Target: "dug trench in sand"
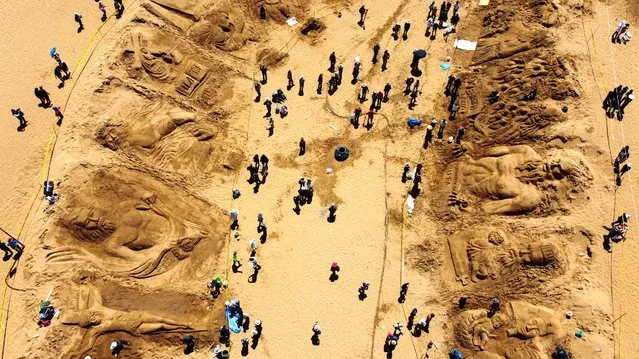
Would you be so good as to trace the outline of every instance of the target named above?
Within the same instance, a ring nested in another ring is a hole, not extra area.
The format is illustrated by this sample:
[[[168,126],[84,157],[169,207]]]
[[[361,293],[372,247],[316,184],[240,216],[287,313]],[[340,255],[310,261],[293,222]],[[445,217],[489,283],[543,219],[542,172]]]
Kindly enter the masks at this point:
[[[608,150],[616,155],[621,144],[606,145],[604,135],[635,116],[634,103],[625,104],[625,120],[608,119],[604,128],[596,77],[607,72],[591,45],[601,54],[611,35],[582,25],[604,19],[608,10],[633,22],[623,3],[492,0],[486,6],[468,1],[425,2],[414,0],[365,1],[305,0],[195,1],[150,0],[126,2],[122,16],[109,18],[97,36],[100,40],[62,88],[54,90],[52,73],[25,75],[30,94],[11,98],[29,120],[22,132],[4,131],[20,139],[27,159],[38,157],[44,130],[36,124],[42,119],[55,120],[53,111],[38,107],[32,84],[43,77],[53,105],[63,106],[64,122],[58,126],[47,175],[56,188],[34,211],[23,232],[13,218],[8,231],[26,245],[21,260],[12,261],[7,284],[19,289],[4,299],[4,357],[86,357],[174,358],[178,357],[333,358],[392,358],[557,359],[567,352],[574,358],[609,358],[634,350],[633,344],[619,338],[620,330],[639,331],[637,324],[616,320],[630,310],[627,297],[611,298],[609,269],[619,266],[618,247],[634,258],[638,248],[624,237],[633,223],[627,172],[622,186],[615,186]],[[66,4],[57,19],[75,36],[98,31],[100,9],[83,10],[84,31],[79,33]],[[622,202],[624,234],[609,248],[603,248],[604,226],[620,215],[611,194]],[[31,163],[0,163],[0,170],[40,179]],[[81,57],[65,43],[79,41],[68,35],[57,48],[68,62]],[[1,192],[21,210],[25,189]],[[627,59],[638,54],[630,41],[613,44]],[[617,75],[630,89],[638,81],[620,64]],[[455,39],[477,44],[475,51],[454,48]],[[602,79],[607,90],[620,84]]]

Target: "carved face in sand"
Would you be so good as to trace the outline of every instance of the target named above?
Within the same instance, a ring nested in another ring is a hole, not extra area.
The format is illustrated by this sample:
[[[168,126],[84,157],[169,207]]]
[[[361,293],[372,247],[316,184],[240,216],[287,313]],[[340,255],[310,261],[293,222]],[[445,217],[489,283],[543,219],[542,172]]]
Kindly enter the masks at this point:
[[[95,210],[87,208],[75,208],[69,215],[67,221],[62,220],[62,225],[68,228],[71,233],[76,237],[82,240],[90,242],[100,242],[105,240],[112,235],[116,228],[115,224],[104,215]]]

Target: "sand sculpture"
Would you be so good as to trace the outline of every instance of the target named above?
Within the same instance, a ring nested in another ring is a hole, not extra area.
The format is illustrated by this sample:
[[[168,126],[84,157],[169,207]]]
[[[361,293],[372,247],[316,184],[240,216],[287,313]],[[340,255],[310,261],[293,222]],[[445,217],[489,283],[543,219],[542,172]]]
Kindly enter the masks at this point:
[[[541,242],[533,242],[518,246],[513,244],[503,231],[495,230],[488,228],[472,228],[449,237],[448,241],[451,256],[457,280],[464,285],[469,285],[469,280],[475,283],[488,278],[496,279],[505,274],[516,272],[522,266],[548,266],[558,261],[558,248],[553,244]]]
[[[60,228],[59,242],[68,246],[60,247],[47,254],[47,261],[51,263],[87,261],[95,263],[104,270],[115,272],[122,272],[137,278],[144,278],[161,274],[171,269],[181,261],[191,256],[198,245],[205,241],[213,241],[213,236],[209,231],[217,228],[210,218],[210,209],[196,199],[181,195],[152,180],[145,180],[136,172],[105,170],[98,170],[83,187],[67,195],[70,199],[67,209],[57,222]]]
[[[489,318],[486,310],[471,310],[460,313],[455,329],[458,341],[464,347],[473,351],[475,359],[548,359],[546,353],[550,351],[553,341],[565,335],[558,316],[553,310],[523,302],[513,301],[502,307],[502,311]]]
[[[129,77],[137,79],[142,79],[146,78],[145,74],[152,78],[164,83],[173,84],[177,93],[186,97],[191,97],[194,93],[206,80],[208,76],[209,68],[194,59],[186,59],[179,50],[172,48],[155,49],[149,37],[142,32],[138,31],[133,31],[131,35],[129,46],[124,49],[123,58],[128,67],[127,71]]]
[[[191,28],[189,35],[194,41],[200,45],[207,47],[214,47],[226,51],[233,51],[241,49],[244,45],[249,37],[247,27],[241,15],[237,13],[233,6],[225,6],[224,10],[214,11],[204,17]]]
[[[444,184],[452,187],[448,205],[464,210],[476,209],[489,214],[516,214],[530,212],[543,205],[550,206],[547,200],[548,196],[558,196],[564,191],[580,192],[591,177],[588,167],[578,158],[565,153],[545,160],[530,147],[525,145],[495,147],[487,150],[483,158],[463,160],[453,163],[446,173]]]
[[[310,0],[251,0],[254,5],[253,11],[258,14],[263,6],[267,17],[279,22],[283,22],[292,17],[296,17],[301,18],[308,8],[309,6]]]
[[[125,332],[134,336],[138,336],[162,333],[175,333],[192,332],[196,331],[187,324],[181,323],[145,312],[136,310],[128,311],[117,310],[104,306],[101,294],[94,287],[81,287],[78,294],[78,308],[65,310],[61,317],[61,322],[65,325],[77,326],[84,329],[78,334],[79,338],[75,341],[73,357],[81,357],[91,350],[97,339],[103,334],[115,332]]]
[[[220,151],[215,139],[225,132],[222,127],[200,119],[195,113],[182,110],[156,101],[153,105],[136,108],[126,113],[119,115],[117,119],[112,119],[102,128],[97,133],[98,142],[109,149],[122,152],[126,155],[135,159],[160,168],[184,173],[207,172],[213,170],[228,153],[222,153],[216,156],[215,152]]]

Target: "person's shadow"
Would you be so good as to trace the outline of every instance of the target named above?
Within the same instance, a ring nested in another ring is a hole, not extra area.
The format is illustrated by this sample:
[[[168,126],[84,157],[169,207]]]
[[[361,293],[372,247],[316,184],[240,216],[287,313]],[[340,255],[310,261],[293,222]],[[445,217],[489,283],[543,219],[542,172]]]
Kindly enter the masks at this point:
[[[232,269],[233,273],[244,273],[238,269],[243,265],[240,263],[235,263],[232,265]]]
[[[331,275],[329,276],[329,280],[332,282],[334,282],[339,279],[339,275],[338,275],[337,271],[332,271]]]
[[[609,237],[607,236],[609,235],[604,235],[603,238],[603,248],[607,251],[611,253],[612,251],[611,242]]]
[[[257,268],[255,268],[253,273],[250,277],[249,275],[248,282],[251,283],[256,283],[258,278],[259,273],[259,269]]]
[[[335,212],[331,212],[328,217],[327,220],[330,223],[334,223],[336,219],[336,217]]]
[[[318,346],[320,345],[320,339],[318,333],[314,333],[312,337],[311,336],[311,341],[313,345]]]
[[[402,304],[403,303],[405,302],[406,297],[406,293],[402,291],[400,294],[399,298],[398,299],[398,303]]]
[[[416,77],[420,77],[423,73],[418,67],[414,67],[411,71],[411,75]]]
[[[194,345],[187,345],[184,350],[184,354],[186,355],[190,354],[194,352]]]
[[[254,100],[254,102],[259,103],[261,100],[261,96],[258,95]]]
[[[260,237],[260,241],[263,245],[266,242],[267,238],[267,231],[268,230],[264,229],[263,228],[262,233]]]
[[[251,347],[252,349],[256,349],[258,345],[260,337],[259,335],[253,335],[252,340]]]

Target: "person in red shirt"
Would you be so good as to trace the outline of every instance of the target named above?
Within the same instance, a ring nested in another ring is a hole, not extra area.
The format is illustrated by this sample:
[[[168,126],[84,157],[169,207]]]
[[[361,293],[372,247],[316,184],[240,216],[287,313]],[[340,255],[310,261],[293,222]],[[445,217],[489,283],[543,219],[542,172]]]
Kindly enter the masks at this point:
[[[367,115],[367,120],[365,124],[364,124],[367,128],[368,126],[372,127],[373,123],[373,118],[375,114],[375,111],[371,109],[371,110],[368,111],[366,115]]]

